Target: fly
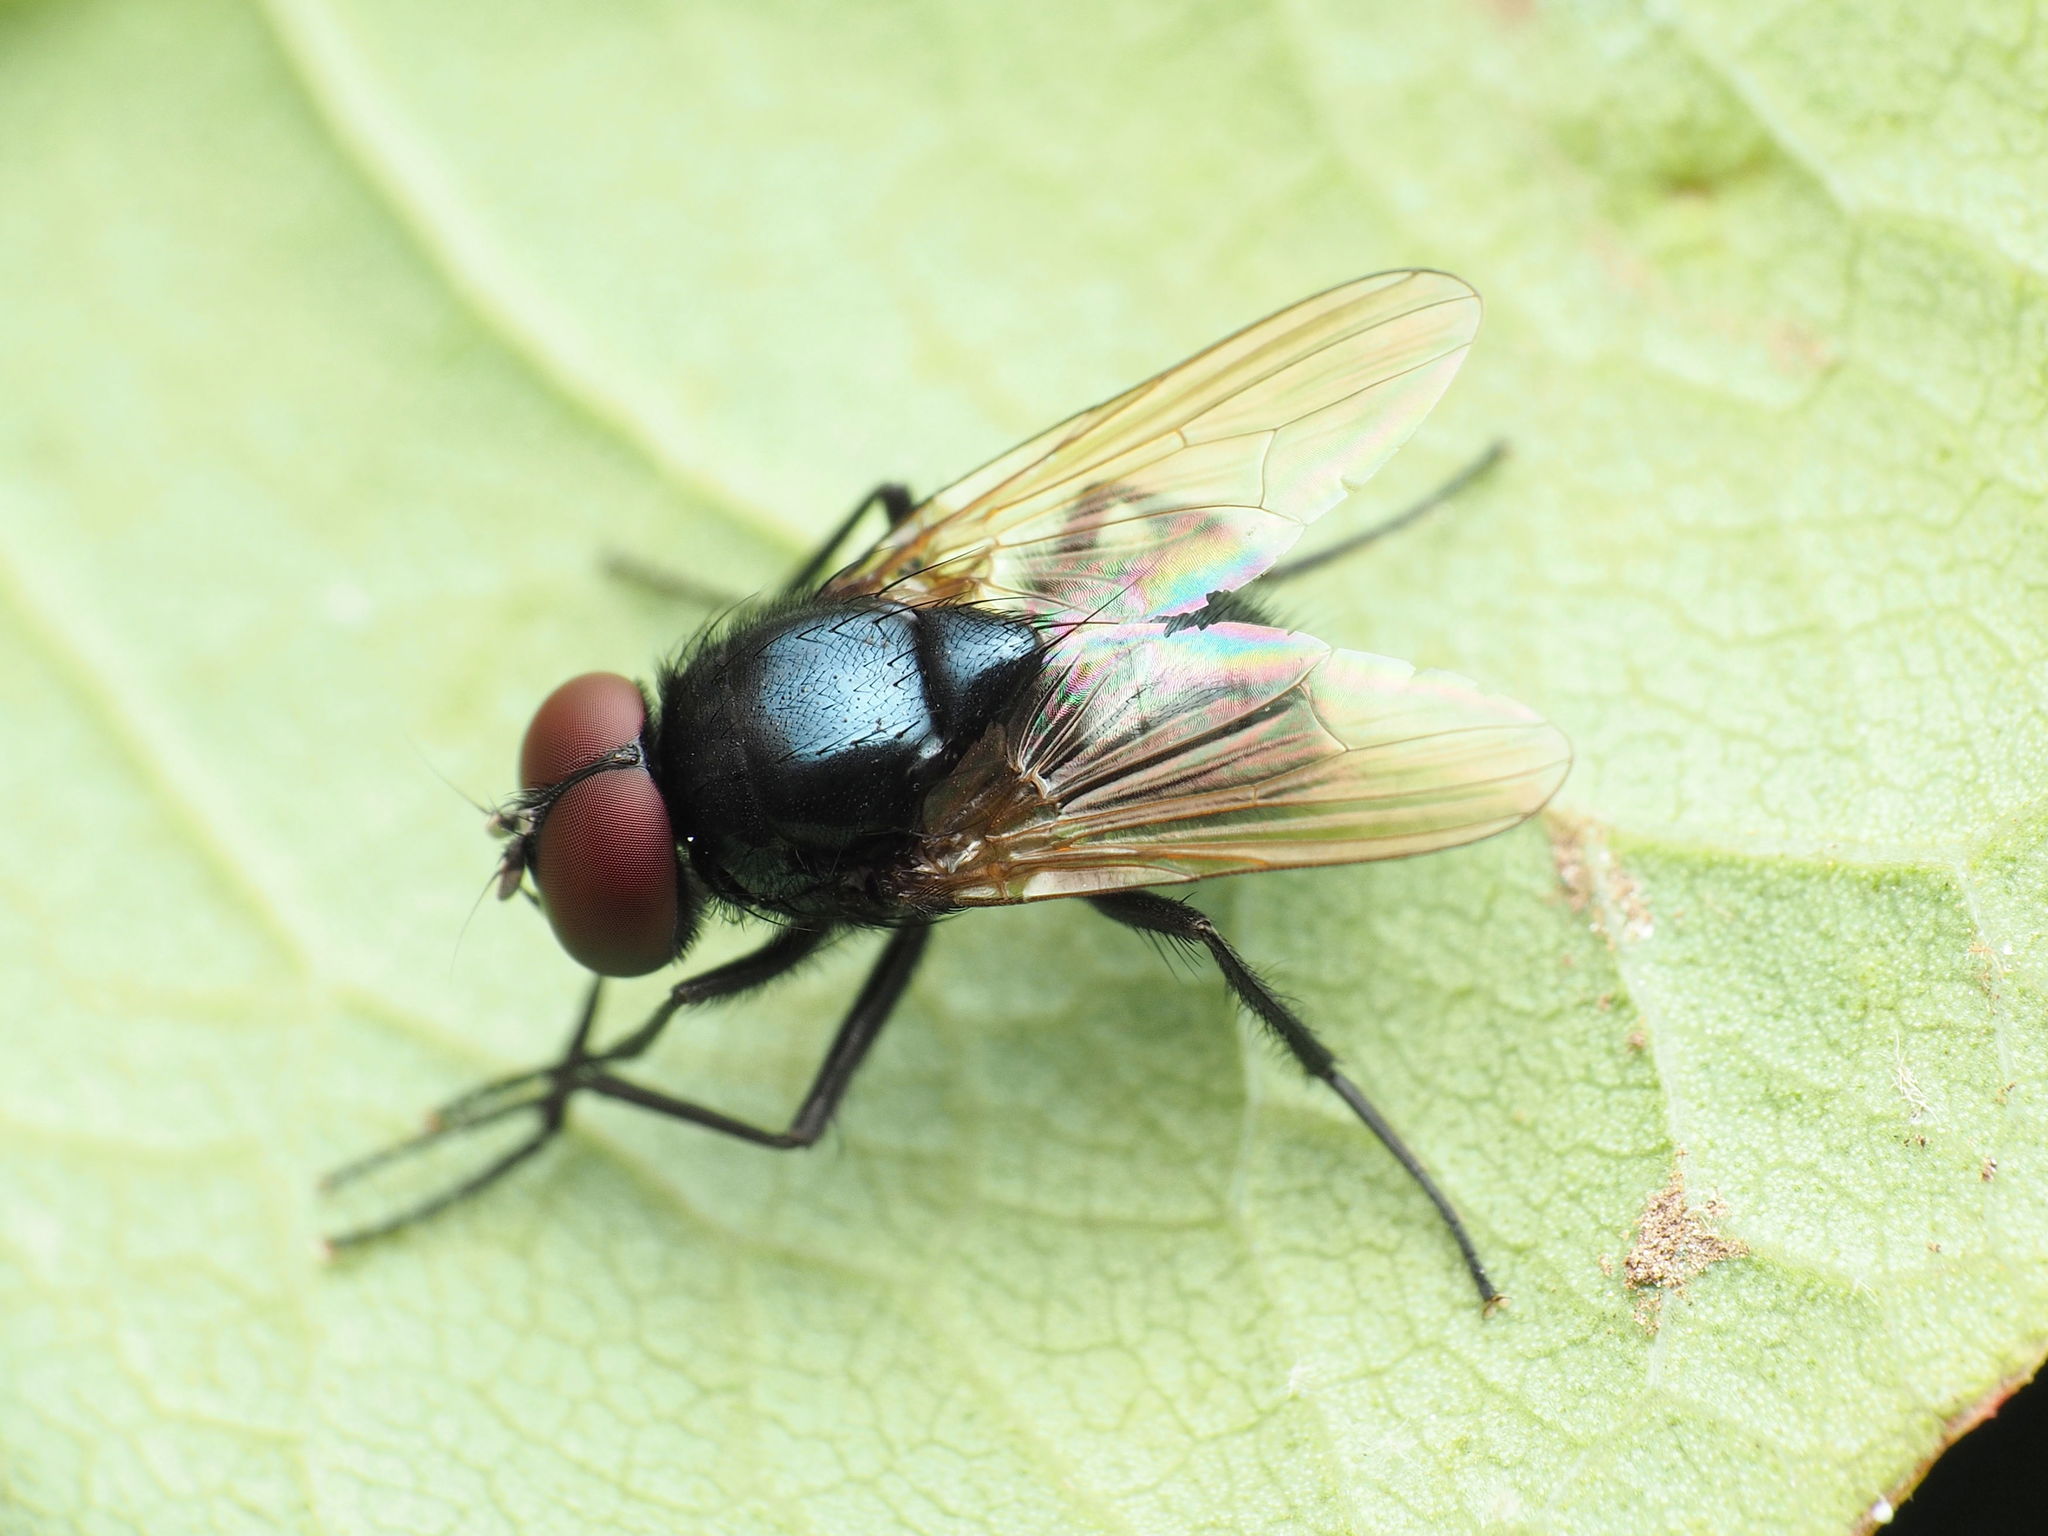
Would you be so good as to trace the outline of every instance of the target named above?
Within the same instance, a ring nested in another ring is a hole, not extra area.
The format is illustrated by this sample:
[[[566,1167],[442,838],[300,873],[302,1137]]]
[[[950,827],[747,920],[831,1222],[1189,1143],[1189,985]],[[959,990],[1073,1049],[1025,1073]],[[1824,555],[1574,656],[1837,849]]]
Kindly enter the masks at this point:
[[[1386,533],[1424,508],[1290,564],[1281,561],[1306,524],[1344,499],[1406,440],[1448,386],[1477,331],[1479,296],[1449,274],[1409,269],[1362,278],[1299,303],[1029,441],[920,503],[895,484],[875,490],[782,590],[704,633],[646,689],[619,674],[591,673],[562,684],[536,711],[519,756],[523,790],[489,819],[502,842],[499,894],[533,894],[566,952],[596,976],[564,1053],[551,1064],[486,1084],[442,1107],[423,1134],[335,1172],[336,1185],[441,1138],[530,1115],[527,1135],[468,1178],[385,1219],[330,1238],[338,1250],[402,1229],[493,1183],[556,1137],[575,1094],[594,1093],[777,1150],[816,1143],[916,971],[937,921],[968,908],[1075,897],[1116,923],[1207,954],[1236,998],[1387,1147],[1441,1214],[1486,1307],[1501,1301],[1453,1204],[1314,1033],[1199,911],[1154,889],[1230,874],[1401,857],[1462,845],[1518,825],[1552,798],[1571,764],[1565,737],[1526,708],[1452,674],[1328,645],[1267,623],[1249,584],[1284,580]],[[621,1076],[681,1011],[760,988],[851,929],[885,934],[879,954],[791,1121],[766,1129]],[[743,957],[679,981],[645,1021],[608,1047],[591,1039],[603,979],[656,972],[686,955],[711,912],[764,918],[773,934]],[[889,525],[877,543],[836,571],[832,554],[874,507]],[[1424,507],[1492,462],[1496,449]]]

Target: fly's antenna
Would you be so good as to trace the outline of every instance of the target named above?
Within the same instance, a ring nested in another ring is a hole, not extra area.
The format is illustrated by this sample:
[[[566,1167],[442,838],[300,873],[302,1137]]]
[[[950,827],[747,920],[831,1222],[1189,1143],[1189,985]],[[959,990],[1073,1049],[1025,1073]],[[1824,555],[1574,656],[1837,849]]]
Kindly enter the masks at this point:
[[[449,777],[429,756],[417,738],[408,734],[407,741],[423,765],[449,789],[486,820],[487,827],[494,835],[517,836],[519,824],[514,813],[508,813],[504,808],[487,805],[478,800]],[[465,916],[452,945],[449,960],[449,975],[453,977],[463,941],[485,897],[495,887],[501,900],[523,890],[523,881],[516,885],[509,883],[510,851],[484,884]]]
[[[497,814],[495,808],[479,801],[447,775],[429,756],[417,737],[407,733],[407,742],[424,767],[480,815],[487,818]]]
[[[502,888],[504,876],[498,871],[494,871],[481,887],[466,914],[457,934],[451,950],[448,968],[449,979],[454,977],[460,951],[468,931],[485,899],[496,888]]]

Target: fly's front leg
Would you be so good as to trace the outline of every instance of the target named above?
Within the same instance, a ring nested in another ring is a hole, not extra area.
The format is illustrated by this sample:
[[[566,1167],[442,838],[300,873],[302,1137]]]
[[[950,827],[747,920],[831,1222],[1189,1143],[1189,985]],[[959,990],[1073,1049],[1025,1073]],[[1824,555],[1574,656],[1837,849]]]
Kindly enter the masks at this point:
[[[653,1090],[599,1070],[579,1074],[576,1087],[778,1151],[812,1146],[829,1126],[857,1070],[899,1002],[922,957],[931,932],[928,924],[899,929],[893,934],[839,1028],[799,1108],[785,1129],[777,1131],[740,1121],[717,1110]]]
[[[594,979],[562,1055],[555,1063],[488,1082],[439,1107],[420,1133],[331,1172],[322,1181],[322,1190],[337,1190],[439,1143],[479,1131],[529,1111],[537,1116],[532,1132],[470,1176],[383,1219],[343,1231],[323,1240],[330,1255],[407,1228],[486,1188],[538,1153],[565,1127],[568,1100],[607,1064],[642,1055],[681,1009],[750,991],[794,968],[832,937],[829,928],[789,928],[747,955],[676,984],[650,1017],[614,1046],[593,1052],[590,1043],[602,990],[602,978]]]

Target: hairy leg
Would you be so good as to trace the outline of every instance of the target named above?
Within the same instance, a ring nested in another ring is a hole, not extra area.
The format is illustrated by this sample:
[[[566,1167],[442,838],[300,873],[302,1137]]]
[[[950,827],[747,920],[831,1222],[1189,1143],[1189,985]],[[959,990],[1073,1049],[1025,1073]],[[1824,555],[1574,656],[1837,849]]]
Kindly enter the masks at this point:
[[[1135,891],[1090,898],[1091,905],[1124,926],[1207,949],[1236,998],[1271,1030],[1310,1075],[1325,1083],[1397,1159],[1438,1210],[1460,1250],[1484,1307],[1491,1312],[1504,1299],[1491,1281],[1456,1210],[1400,1136],[1347,1076],[1338,1070],[1334,1054],[1238,955],[1206,915],[1182,902],[1149,892]]]
[[[359,1245],[415,1224],[484,1189],[536,1154],[563,1129],[569,1098],[585,1085],[584,1079],[607,1064],[641,1055],[681,1009],[749,992],[794,968],[832,937],[829,929],[787,928],[747,955],[677,983],[651,1016],[617,1044],[597,1053],[588,1048],[602,991],[602,978],[594,978],[562,1056],[554,1063],[488,1082],[439,1107],[422,1132],[333,1171],[322,1182],[323,1190],[337,1189],[446,1139],[472,1133],[529,1110],[538,1118],[531,1134],[463,1180],[384,1219],[344,1231],[324,1240],[329,1253]]]
[[[1277,584],[1289,581],[1351,555],[1366,546],[1411,525],[1482,477],[1507,455],[1507,443],[1500,439],[1489,446],[1481,455],[1423,498],[1393,517],[1313,553],[1275,565],[1245,590],[1254,591],[1268,583]]]

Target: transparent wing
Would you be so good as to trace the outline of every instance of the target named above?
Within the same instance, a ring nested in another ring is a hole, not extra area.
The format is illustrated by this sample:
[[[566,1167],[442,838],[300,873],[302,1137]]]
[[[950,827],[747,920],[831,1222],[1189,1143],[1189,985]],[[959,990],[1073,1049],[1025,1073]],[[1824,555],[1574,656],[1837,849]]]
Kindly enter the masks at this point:
[[[1481,303],[1471,287],[1446,273],[1415,270],[1379,274],[1336,288],[1265,319],[1126,393],[1076,416],[941,491],[824,588],[832,596],[886,593],[907,602],[972,602],[1033,616],[1119,621],[1192,612],[1214,591],[1235,589],[1272,566],[1310,523],[1364,481],[1405,441],[1447,387],[1477,330]]]
[[[1225,623],[1176,633],[1159,624],[1076,628],[1050,648],[1040,692],[1008,725],[992,731],[930,797],[912,896],[967,905],[1000,904],[1190,881],[1223,874],[1402,857],[1471,842],[1520,823],[1551,798],[1571,765],[1563,734],[1514,701],[1485,694],[1463,678],[1372,655],[1333,649],[1307,636],[1252,625]]]

